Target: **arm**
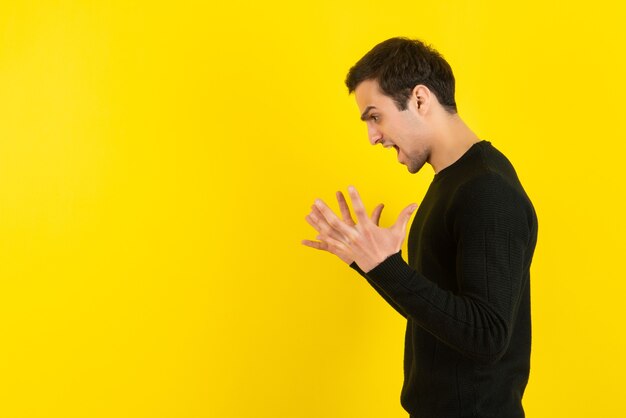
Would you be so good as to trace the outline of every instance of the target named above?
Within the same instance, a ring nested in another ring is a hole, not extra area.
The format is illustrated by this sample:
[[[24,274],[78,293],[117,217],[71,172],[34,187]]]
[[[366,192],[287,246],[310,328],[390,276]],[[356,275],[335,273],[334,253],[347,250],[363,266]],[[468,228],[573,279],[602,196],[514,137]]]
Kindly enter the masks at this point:
[[[529,215],[531,208],[511,186],[497,176],[489,175],[460,191],[455,211],[451,216],[451,231],[457,244],[456,274],[459,285],[458,292],[447,291],[412,268],[402,259],[400,251],[390,256],[367,273],[368,277],[378,285],[412,320],[446,344],[467,356],[482,363],[494,363],[506,352],[521,295],[526,285],[525,281],[533,248],[528,247],[532,236],[536,231]]]
[[[335,248],[332,252],[345,262],[367,280],[392,307],[406,319],[406,315],[380,287],[371,280],[355,261],[351,254]],[[327,234],[337,240],[341,240],[343,237],[329,225],[323,213],[314,205],[310,214],[304,218],[321,234]],[[343,193],[339,191],[336,194],[343,220],[341,221],[348,225],[352,226],[356,225],[352,217]],[[329,251],[328,242],[318,242],[307,240],[303,240],[303,244],[319,249]],[[381,213],[384,205],[380,204],[372,211],[371,220],[373,224],[378,225]],[[401,234],[404,235],[404,229]]]
[[[360,275],[364,277],[375,290],[401,315],[405,318],[407,318],[406,314],[402,309],[402,308],[395,303],[394,300],[387,295],[378,284],[367,276],[365,272],[362,271],[356,262],[351,262],[350,267],[357,271]]]

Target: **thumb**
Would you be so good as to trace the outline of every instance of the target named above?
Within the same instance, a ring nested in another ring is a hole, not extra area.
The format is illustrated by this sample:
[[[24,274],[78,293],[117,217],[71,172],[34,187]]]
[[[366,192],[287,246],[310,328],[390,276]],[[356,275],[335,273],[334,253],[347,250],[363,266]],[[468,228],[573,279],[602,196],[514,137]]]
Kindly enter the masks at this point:
[[[406,227],[409,220],[415,210],[417,209],[418,205],[414,203],[406,207],[400,214],[396,222],[392,227],[395,231],[401,232],[402,236],[404,236],[406,231]]]
[[[381,214],[384,207],[384,204],[380,203],[372,212],[372,214],[371,216],[372,220],[377,227],[378,227]]]

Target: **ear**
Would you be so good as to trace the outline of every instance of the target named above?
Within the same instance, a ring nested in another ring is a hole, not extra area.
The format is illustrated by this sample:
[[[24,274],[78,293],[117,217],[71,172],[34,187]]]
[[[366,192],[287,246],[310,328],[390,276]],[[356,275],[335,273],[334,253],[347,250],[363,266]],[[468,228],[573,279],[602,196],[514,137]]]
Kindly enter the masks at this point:
[[[432,104],[432,100],[436,100],[435,96],[431,92],[426,86],[422,84],[418,84],[413,88],[410,100],[410,104],[418,113],[422,114],[426,113]]]

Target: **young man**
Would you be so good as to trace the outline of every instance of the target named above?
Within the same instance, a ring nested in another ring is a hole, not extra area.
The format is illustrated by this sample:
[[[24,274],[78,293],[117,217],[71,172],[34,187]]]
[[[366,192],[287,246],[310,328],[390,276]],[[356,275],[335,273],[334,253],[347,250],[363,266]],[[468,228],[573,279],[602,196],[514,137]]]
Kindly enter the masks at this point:
[[[332,253],[358,271],[397,312],[407,319],[405,342],[404,379],[400,402],[412,418],[469,417],[515,418],[525,416],[521,401],[528,380],[530,364],[531,332],[529,272],[537,238],[537,218],[533,207],[508,159],[486,140],[479,140],[458,115],[454,97],[455,82],[451,68],[438,52],[418,40],[392,38],[377,45],[350,69],[346,81],[349,92],[354,92],[361,118],[367,125],[370,143],[396,148],[398,161],[407,166],[409,173],[417,173],[426,162],[434,168],[435,175],[410,227],[408,246],[408,264],[402,259],[401,250],[410,216],[418,205],[412,204],[404,209],[392,228],[380,228],[378,224],[383,205],[377,206],[369,218],[356,189],[348,187],[357,221],[353,219],[343,194],[337,191],[342,220],[321,200],[317,199],[306,219],[318,232],[317,241],[302,240],[305,245]]]

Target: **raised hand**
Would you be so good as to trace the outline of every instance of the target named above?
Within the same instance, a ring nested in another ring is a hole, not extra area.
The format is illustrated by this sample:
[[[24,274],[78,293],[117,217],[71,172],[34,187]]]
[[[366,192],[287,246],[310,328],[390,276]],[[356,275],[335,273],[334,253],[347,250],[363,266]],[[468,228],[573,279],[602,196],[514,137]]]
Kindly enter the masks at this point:
[[[320,233],[316,238],[320,241],[303,240],[302,244],[318,249],[327,251],[336,255],[343,261],[349,264],[355,261],[364,272],[368,272],[387,258],[400,250],[406,235],[406,226],[413,212],[417,208],[417,204],[412,204],[406,207],[400,214],[396,222],[389,228],[382,228],[378,226],[381,213],[384,205],[380,203],[374,210],[370,218],[368,218],[364,205],[356,189],[350,185],[348,189],[357,220],[357,224],[353,220],[346,201],[341,192],[336,192],[343,220],[338,218],[335,214],[321,199],[317,199],[312,207],[312,212],[304,218]]]
[[[314,227],[319,234],[316,239],[320,240],[323,237],[329,236],[341,241],[342,236],[332,228],[318,207],[313,205],[310,213],[305,218],[310,225]],[[302,244],[321,250],[331,252],[336,255],[347,264],[351,264],[354,260],[350,254],[342,252],[341,249],[336,249],[332,252],[326,241],[319,241],[303,240]],[[343,221],[346,225],[354,227],[356,224],[351,215],[350,210],[343,194],[341,191],[337,191],[336,195],[339,205]],[[381,213],[384,206],[381,202],[373,211],[371,218],[374,223],[378,225]]]

